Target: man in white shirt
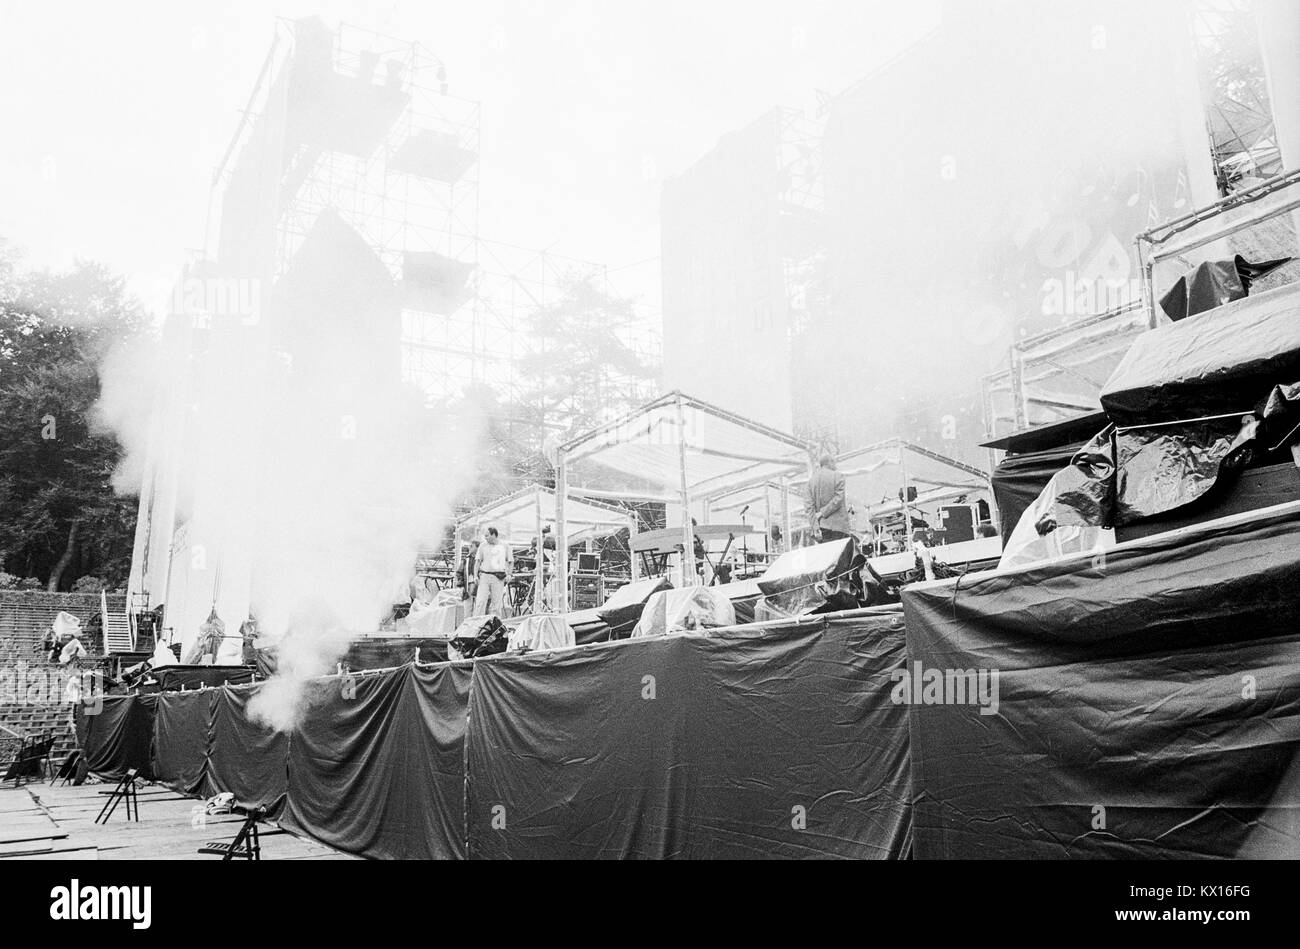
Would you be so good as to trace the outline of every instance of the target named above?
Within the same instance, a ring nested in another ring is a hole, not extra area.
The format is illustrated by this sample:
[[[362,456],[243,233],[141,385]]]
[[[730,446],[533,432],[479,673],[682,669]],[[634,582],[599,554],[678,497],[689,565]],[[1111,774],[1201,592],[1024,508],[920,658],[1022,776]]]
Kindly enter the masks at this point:
[[[501,614],[505,588],[510,568],[509,555],[506,545],[500,542],[496,527],[489,527],[483,544],[479,546],[475,559],[475,575],[477,579],[477,591],[473,615]]]

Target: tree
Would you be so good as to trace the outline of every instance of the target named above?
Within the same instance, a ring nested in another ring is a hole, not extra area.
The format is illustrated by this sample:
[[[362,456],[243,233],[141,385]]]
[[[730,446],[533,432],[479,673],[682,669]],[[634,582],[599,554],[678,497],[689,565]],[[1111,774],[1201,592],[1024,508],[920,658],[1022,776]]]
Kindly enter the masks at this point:
[[[116,496],[110,482],[122,451],[114,436],[93,430],[89,414],[100,392],[98,367],[111,345],[149,330],[148,319],[127,293],[124,279],[95,264],[80,262],[63,272],[21,270],[15,250],[0,241],[0,549],[4,554],[0,569],[17,575],[39,577],[50,591],[66,588],[73,578],[90,573],[116,585],[124,581],[129,570],[135,515],[135,502]]]
[[[634,299],[612,296],[598,281],[572,274],[564,279],[560,295],[553,303],[539,307],[529,318],[529,331],[536,344],[536,353],[521,360],[520,371],[525,387],[518,411],[535,419],[537,427],[561,425],[576,433],[632,410],[656,390],[660,367],[630,345],[622,330],[637,321]]]

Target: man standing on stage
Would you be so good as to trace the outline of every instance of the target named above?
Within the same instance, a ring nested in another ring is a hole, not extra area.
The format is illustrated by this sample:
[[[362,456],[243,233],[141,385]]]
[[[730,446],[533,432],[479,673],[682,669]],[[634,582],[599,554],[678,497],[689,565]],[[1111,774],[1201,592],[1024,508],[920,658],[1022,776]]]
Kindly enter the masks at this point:
[[[850,525],[845,495],[845,478],[835,469],[835,459],[828,453],[822,453],[818,467],[810,476],[807,493],[807,508],[812,536],[817,543],[825,543],[850,536]]]
[[[494,527],[489,527],[483,544],[479,546],[475,559],[474,572],[477,579],[477,591],[473,616],[488,614],[500,615],[503,607],[504,592],[510,568],[507,547],[499,541],[498,530]]]

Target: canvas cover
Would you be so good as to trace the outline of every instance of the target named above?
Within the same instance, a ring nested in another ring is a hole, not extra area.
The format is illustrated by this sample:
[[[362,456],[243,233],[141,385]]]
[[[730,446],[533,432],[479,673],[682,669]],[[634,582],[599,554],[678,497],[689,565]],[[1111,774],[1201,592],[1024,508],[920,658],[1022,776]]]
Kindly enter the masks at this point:
[[[572,648],[575,644],[575,632],[562,616],[551,614],[537,614],[526,617],[510,631],[507,648],[511,650],[523,649],[530,651]]]
[[[308,711],[289,742],[287,799],[281,825],[348,853],[387,859],[436,859],[463,856],[464,741],[470,670],[464,663],[426,667],[409,666],[376,674],[315,679],[309,686]]]
[[[1300,570],[1300,505],[1134,541],[1103,552],[1023,568],[910,587],[902,593],[913,682],[957,672],[998,672],[997,707],[956,700],[959,675],[938,691],[914,688],[910,706],[917,858],[1232,857],[1265,825],[1296,827],[1297,797],[1265,812],[1300,747],[1300,601],[1294,590]],[[1300,838],[1290,837],[1291,854],[1300,853]]]
[[[905,662],[901,614],[890,611],[690,635],[637,640],[544,657],[504,657],[477,664],[469,714],[467,829],[473,858],[894,858],[905,855],[909,841],[906,707],[889,701],[889,674]]]
[[[155,779],[182,794],[195,794],[203,788],[206,774],[215,706],[219,690],[205,689],[200,691],[159,693],[154,717],[153,772]]]
[[[131,768],[135,768],[143,778],[153,779],[152,749],[155,735],[154,718],[158,700],[157,695],[118,695],[105,696],[97,713],[80,705],[76,706],[76,732],[79,746],[90,772],[106,779],[119,779]]]
[[[249,713],[249,703],[265,685],[227,687],[213,691],[215,698],[211,736],[203,796],[210,797],[220,793],[231,793],[240,806],[248,808],[260,807],[271,817],[277,816],[287,794],[287,764],[289,736],[255,720]]]
[[[350,854],[375,858],[566,856],[901,857],[910,847],[907,708],[889,700],[889,676],[906,661],[901,610],[886,610],[490,659],[313,679],[301,727],[279,736],[250,720],[249,703],[263,685],[227,687],[181,696],[109,697],[102,716],[82,717],[85,754],[100,773],[149,762],[155,731],[153,709],[163,702],[155,754],[180,785],[204,769],[203,796],[230,791],[242,806],[280,808],[281,826]]]

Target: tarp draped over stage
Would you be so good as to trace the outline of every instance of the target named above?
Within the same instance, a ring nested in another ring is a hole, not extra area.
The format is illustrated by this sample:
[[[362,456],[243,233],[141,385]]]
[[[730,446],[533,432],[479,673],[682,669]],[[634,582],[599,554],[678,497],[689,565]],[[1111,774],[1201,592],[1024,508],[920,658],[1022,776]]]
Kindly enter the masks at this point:
[[[1300,748],[1300,602],[1294,589],[1300,572],[1300,512],[1294,504],[1278,513],[1237,519],[1124,544],[1095,557],[1076,557],[1012,571],[911,587],[903,592],[910,662],[927,670],[999,670],[997,715],[970,704],[917,704],[913,693],[911,736],[916,858],[1171,857],[1233,856],[1240,853]],[[1290,819],[1276,811],[1266,823],[1295,825],[1293,787]],[[1300,838],[1290,837],[1290,855],[1300,854]]]
[[[695,858],[820,857],[886,858],[904,856],[909,836],[906,708],[890,702],[890,672],[904,663],[901,615],[892,611],[763,627],[737,628],[716,636],[682,635],[541,657],[512,657],[477,665],[471,697],[468,746],[470,856],[486,858]]]
[[[209,797],[227,791],[246,807],[261,807],[271,816],[278,815],[287,795],[287,764],[289,736],[253,721],[248,712],[248,703],[263,685],[222,688],[214,691],[217,698],[214,713],[211,744],[208,755],[204,794]]]
[[[81,718],[93,771],[114,775],[136,766],[183,793],[231,791],[243,805],[282,806],[281,825],[349,853],[382,858],[489,857],[826,856],[888,858],[905,856],[910,841],[907,708],[890,701],[891,672],[905,663],[902,614],[896,609],[827,617],[455,664],[409,665],[389,671],[314,680],[302,726],[288,736],[265,732],[247,718],[247,701],[260,686],[227,687],[174,695],[108,697],[100,714]]]
[[[1223,857],[1254,852],[1300,854],[1300,790],[1285,783],[1300,747],[1300,503],[1120,544],[1104,553],[909,587],[900,610],[869,610],[451,664],[421,665],[315,681],[305,724],[290,736],[270,734],[247,719],[247,702],[259,686],[226,686],[193,694],[106,697],[101,714],[80,719],[81,744],[92,771],[112,776],[132,766],[185,792],[231,790],[242,803],[282,804],[283,825],[349,853],[372,857],[663,857],[837,856],[842,857]]]

